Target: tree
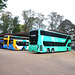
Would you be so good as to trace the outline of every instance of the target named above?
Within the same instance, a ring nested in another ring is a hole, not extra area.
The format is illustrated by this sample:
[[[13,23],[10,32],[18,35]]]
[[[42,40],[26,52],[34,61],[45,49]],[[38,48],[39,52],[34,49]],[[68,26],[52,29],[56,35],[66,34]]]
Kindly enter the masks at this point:
[[[0,28],[1,32],[4,33],[11,33],[10,29],[12,24],[12,14],[9,12],[4,12],[1,17]]]
[[[46,25],[43,24],[43,22],[45,19],[44,15],[42,13],[38,13],[36,19],[35,18],[36,21],[35,22],[37,23],[37,27],[38,29],[42,29],[46,28]]]
[[[15,16],[13,20],[11,21],[13,21],[11,29],[12,31],[12,33],[16,33],[20,32],[20,26],[18,18],[20,17],[16,16]]]
[[[0,0],[0,9],[3,9],[7,7],[7,6],[6,2],[9,0]]]
[[[25,28],[24,30],[25,26],[21,24],[20,25],[20,30],[21,32],[25,32]]]
[[[23,31],[28,31],[32,29],[33,23],[33,22],[35,19],[34,15],[35,17],[35,12],[31,10],[26,11],[24,10],[22,14],[24,21],[24,28],[25,30]]]
[[[73,34],[71,35],[75,34],[75,25],[73,24],[72,23],[70,20],[66,19],[65,20],[61,22],[61,23],[58,27],[59,30],[62,31],[63,31],[69,34]]]
[[[49,24],[48,29],[48,30],[52,29],[56,29],[58,25],[62,22],[63,18],[63,16],[58,14],[56,13],[58,12],[51,12],[48,16],[47,20]]]
[[[25,30],[23,31],[28,31],[34,29],[46,28],[46,27],[43,23],[43,22],[45,19],[44,15],[40,13],[36,14],[34,11],[30,10],[26,11],[24,10],[22,14],[24,21],[24,26],[23,26]]]
[[[34,24],[33,27],[33,29],[46,29],[46,25],[42,23],[44,22],[40,20],[39,17],[36,17],[33,24]]]

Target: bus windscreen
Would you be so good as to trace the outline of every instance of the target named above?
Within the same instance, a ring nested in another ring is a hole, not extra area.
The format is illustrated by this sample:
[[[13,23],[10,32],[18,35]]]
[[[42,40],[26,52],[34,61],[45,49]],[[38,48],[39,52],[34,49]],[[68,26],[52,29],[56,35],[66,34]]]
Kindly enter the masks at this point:
[[[36,45],[37,44],[38,36],[38,31],[34,31],[30,32],[29,38],[30,40],[30,44],[32,45]]]

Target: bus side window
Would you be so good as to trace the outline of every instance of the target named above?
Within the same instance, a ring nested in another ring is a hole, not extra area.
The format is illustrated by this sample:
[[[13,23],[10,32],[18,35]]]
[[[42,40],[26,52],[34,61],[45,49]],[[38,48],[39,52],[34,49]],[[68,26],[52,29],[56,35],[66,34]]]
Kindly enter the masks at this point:
[[[20,42],[16,41],[18,42],[16,42],[18,46],[20,46]]]
[[[28,46],[28,42],[24,42],[24,46]]]

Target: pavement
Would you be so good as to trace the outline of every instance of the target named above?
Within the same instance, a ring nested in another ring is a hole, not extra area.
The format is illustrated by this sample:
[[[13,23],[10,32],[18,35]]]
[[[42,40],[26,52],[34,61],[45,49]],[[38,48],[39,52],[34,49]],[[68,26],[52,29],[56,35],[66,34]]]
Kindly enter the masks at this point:
[[[16,51],[4,49],[0,49],[0,75],[75,75],[75,55],[74,55],[70,52],[74,52],[72,51],[61,52],[51,53],[37,53],[25,51]]]
[[[74,54],[75,56],[75,50],[71,50],[72,54]]]

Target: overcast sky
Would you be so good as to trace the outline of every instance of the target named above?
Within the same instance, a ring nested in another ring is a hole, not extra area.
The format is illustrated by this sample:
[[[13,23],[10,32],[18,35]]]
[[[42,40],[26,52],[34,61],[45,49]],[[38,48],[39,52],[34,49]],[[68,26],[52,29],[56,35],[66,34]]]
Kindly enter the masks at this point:
[[[71,20],[71,22],[75,24],[75,0],[8,0],[7,5],[6,11],[10,11],[13,15],[14,16],[19,16],[19,17],[21,21],[21,24],[23,22],[22,17],[21,15],[23,10],[27,10],[31,9],[35,11],[37,14],[38,12],[43,14],[46,15],[52,12],[53,11],[58,13],[59,14],[63,15],[65,19],[67,19]]]

